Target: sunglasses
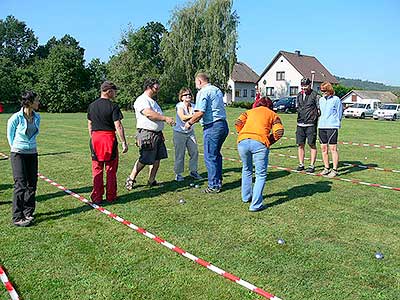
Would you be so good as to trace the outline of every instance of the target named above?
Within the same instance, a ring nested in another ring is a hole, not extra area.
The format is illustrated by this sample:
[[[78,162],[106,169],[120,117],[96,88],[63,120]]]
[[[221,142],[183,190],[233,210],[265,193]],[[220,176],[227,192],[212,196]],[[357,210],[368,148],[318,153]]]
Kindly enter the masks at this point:
[[[190,94],[183,94],[182,97],[187,96],[193,96]]]
[[[321,93],[326,93],[328,91],[326,90],[321,90]]]

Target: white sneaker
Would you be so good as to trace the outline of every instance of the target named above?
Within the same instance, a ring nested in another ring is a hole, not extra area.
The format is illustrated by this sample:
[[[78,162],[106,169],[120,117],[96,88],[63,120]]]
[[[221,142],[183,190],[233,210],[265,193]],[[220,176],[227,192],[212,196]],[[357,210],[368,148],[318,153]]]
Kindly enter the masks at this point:
[[[328,168],[324,168],[322,172],[318,173],[323,176],[329,175],[328,174],[332,171]]]
[[[175,177],[175,181],[179,182],[184,181],[184,178],[181,174],[177,174]]]

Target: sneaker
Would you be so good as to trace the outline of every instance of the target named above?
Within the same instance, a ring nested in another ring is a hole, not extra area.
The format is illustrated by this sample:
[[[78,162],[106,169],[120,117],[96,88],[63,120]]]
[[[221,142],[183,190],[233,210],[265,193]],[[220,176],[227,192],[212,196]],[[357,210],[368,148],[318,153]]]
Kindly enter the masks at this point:
[[[190,172],[190,173],[189,175],[193,178],[197,180],[200,180],[204,178],[202,176],[197,173],[199,172]]]
[[[180,182],[184,181],[184,177],[180,174],[177,174],[175,177],[175,181]]]
[[[305,172],[310,173],[314,173],[315,171],[315,167],[311,165],[305,170]]]
[[[322,172],[319,173],[319,175],[325,176],[329,174],[331,172],[329,168],[324,168]]]
[[[259,208],[255,209],[249,209],[250,212],[259,212],[265,210],[267,207],[263,205],[262,204]]]
[[[150,187],[154,187],[159,186],[159,187],[163,186],[163,184],[155,180],[151,182],[149,181],[148,180],[147,185]]]
[[[18,227],[26,227],[30,225],[31,223],[32,222],[26,219],[21,219],[12,223],[14,224],[14,225]]]
[[[134,185],[137,182],[130,177],[129,175],[128,178],[127,178],[125,183],[125,187],[128,191],[132,190]]]
[[[304,165],[300,164],[299,165],[296,170],[299,171],[303,171],[304,169]]]
[[[35,219],[34,218],[33,216],[25,216],[25,219],[31,222]]]
[[[214,193],[218,193],[222,190],[219,188],[213,188],[207,187],[204,191],[203,189],[203,193],[207,193],[211,194]]]
[[[333,169],[331,171],[327,176],[327,177],[332,178],[339,176],[339,174],[337,170]]]

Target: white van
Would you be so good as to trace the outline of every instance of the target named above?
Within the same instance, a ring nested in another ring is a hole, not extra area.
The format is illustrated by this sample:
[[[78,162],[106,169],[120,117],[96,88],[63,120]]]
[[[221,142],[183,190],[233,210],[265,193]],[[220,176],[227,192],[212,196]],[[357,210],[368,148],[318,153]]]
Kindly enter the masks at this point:
[[[360,100],[355,103],[350,107],[344,110],[343,114],[345,118],[352,117],[364,119],[366,117],[373,117],[373,113],[380,107],[381,101],[377,99],[364,99]]]

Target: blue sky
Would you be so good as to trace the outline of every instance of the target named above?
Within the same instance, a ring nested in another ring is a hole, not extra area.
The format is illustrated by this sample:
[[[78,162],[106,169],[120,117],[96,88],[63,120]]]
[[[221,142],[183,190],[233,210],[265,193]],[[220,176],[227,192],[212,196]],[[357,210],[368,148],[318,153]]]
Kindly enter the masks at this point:
[[[260,74],[279,50],[294,51],[299,50],[304,54],[316,56],[334,75],[373,81],[400,86],[400,0],[370,0],[304,1],[234,0],[234,6],[240,18],[239,31],[238,59],[246,63]],[[11,14],[33,29],[41,45],[53,36],[59,38],[68,33],[76,38],[86,50],[85,57],[88,62],[95,57],[107,61],[123,30],[130,24],[137,28],[151,21],[158,21],[167,26],[172,10],[187,1],[157,0],[148,1],[138,0],[122,0],[118,1],[90,0],[85,1],[71,0],[50,1],[46,0],[0,0],[0,20]]]

